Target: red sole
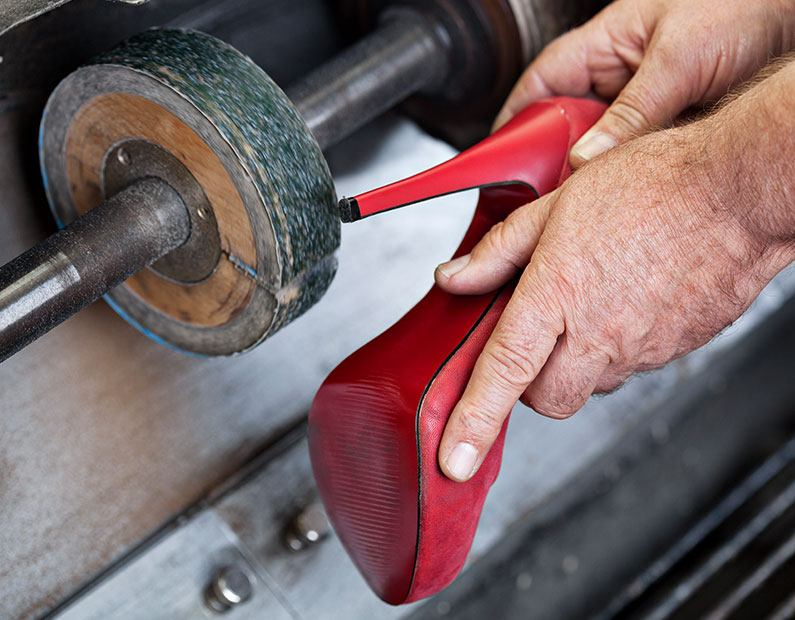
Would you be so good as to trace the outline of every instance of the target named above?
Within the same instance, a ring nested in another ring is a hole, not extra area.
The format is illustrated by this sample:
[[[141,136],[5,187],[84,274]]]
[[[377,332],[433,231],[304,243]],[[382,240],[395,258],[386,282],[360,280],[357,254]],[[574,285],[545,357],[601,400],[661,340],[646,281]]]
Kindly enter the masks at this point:
[[[475,363],[513,291],[513,283],[496,292],[478,296],[453,296],[435,287],[395,325],[343,361],[327,378],[315,397],[309,416],[309,446],[313,469],[329,517],[340,540],[369,585],[386,603],[403,604],[431,595],[449,584],[462,568],[472,542],[485,498],[499,471],[505,428],[476,475],[466,483],[454,483],[443,475],[437,463],[437,451],[446,422],[467,383]],[[528,152],[517,158],[516,143],[507,142],[505,170],[516,166],[516,159],[531,161],[519,185],[494,185],[482,190],[473,221],[456,255],[468,253],[492,225],[534,197],[529,186],[544,194],[557,186],[568,173],[567,157],[570,146],[599,116],[604,107],[594,102],[560,98],[529,106],[518,118]],[[477,161],[469,155],[477,146],[434,170],[444,173],[445,183],[434,183],[434,176],[426,173],[416,176],[427,198],[444,192],[450,185],[449,168],[459,167],[458,188],[466,187]],[[415,186],[406,181],[393,185],[391,201],[385,198],[385,188],[371,192],[381,206],[398,204],[418,195]],[[356,199],[368,210],[372,205],[364,194]],[[501,152],[493,146],[482,152],[493,158]]]

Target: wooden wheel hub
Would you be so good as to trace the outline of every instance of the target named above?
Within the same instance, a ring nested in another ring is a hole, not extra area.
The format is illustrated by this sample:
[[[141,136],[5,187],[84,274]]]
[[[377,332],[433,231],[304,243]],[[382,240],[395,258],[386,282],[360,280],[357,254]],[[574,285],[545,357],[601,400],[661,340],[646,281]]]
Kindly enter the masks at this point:
[[[104,156],[101,173],[102,190],[105,201],[144,177],[160,177],[177,191],[185,204],[190,222],[190,235],[182,245],[151,265],[152,270],[161,275],[183,284],[198,283],[210,277],[215,272],[222,254],[220,235],[214,209],[198,180],[179,159],[155,143],[140,139],[126,139],[115,144]]]

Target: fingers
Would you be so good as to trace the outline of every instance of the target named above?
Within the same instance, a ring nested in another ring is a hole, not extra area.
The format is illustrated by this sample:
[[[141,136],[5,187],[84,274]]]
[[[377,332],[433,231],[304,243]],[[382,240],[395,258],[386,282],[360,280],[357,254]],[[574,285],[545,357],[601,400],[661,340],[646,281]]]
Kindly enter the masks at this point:
[[[551,206],[557,194],[553,192],[511,213],[506,220],[495,225],[473,249],[471,253],[438,266],[435,273],[435,280],[440,287],[453,294],[480,294],[494,290],[516,276],[528,264],[549,217]]]
[[[557,419],[565,419],[579,411],[595,390],[609,364],[609,356],[587,343],[579,343],[567,331],[559,338],[556,346],[540,373],[524,393],[521,400],[540,414]]]
[[[687,68],[693,60],[682,54],[679,43],[652,38],[664,4],[647,12],[637,11],[632,2],[613,3],[587,24],[564,35],[547,46],[519,79],[494,124],[495,131],[532,101],[554,95],[583,96],[592,92],[601,97],[616,99],[600,120],[573,147],[570,160],[573,167],[578,167],[602,153],[636,136],[646,133],[656,126],[668,123],[699,97],[693,97],[693,83],[697,81]]]
[[[585,95],[590,91],[591,81],[587,66],[587,38],[581,30],[574,30],[558,38],[544,49],[525,71],[509,95],[494,123],[493,130],[497,130],[531,102],[541,98],[556,95]]]
[[[661,8],[654,6],[639,7],[635,2],[613,2],[588,22],[551,42],[528,67],[509,96],[494,124],[494,130],[498,129],[529,103],[541,98],[555,95],[584,96],[592,92],[600,97],[612,99],[626,85],[642,60]]]
[[[457,481],[467,481],[476,472],[499,433],[505,419],[521,395],[543,367],[563,329],[562,314],[536,291],[541,290],[536,269],[525,273],[476,364],[466,389],[448,421],[439,449],[439,461],[442,471],[450,478]]]
[[[676,73],[668,60],[669,55],[666,50],[658,48],[650,52],[635,74],[608,109],[592,128],[587,131],[571,149],[570,160],[572,167],[576,168],[608,150],[628,140],[651,131],[657,126],[666,125],[692,103],[688,80],[677,79]]]

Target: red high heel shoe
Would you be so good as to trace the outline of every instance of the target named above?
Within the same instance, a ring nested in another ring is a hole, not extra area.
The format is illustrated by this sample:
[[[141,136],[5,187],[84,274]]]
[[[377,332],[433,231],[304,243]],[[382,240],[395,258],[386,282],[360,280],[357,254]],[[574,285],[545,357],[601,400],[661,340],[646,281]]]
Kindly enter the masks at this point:
[[[463,392],[474,365],[514,288],[512,283],[495,292],[478,296],[453,296],[435,287],[394,326],[347,358],[331,372],[314,399],[309,418],[309,444],[313,470],[332,525],[360,572],[379,597],[391,604],[407,603],[432,595],[448,585],[459,574],[471,546],[485,497],[499,470],[506,425],[475,477],[463,484],[446,479],[438,466],[437,452],[448,417]],[[490,228],[516,208],[557,187],[569,175],[568,154],[572,145],[601,115],[606,106],[592,101],[559,97],[533,103],[496,133],[449,161],[406,180],[340,202],[342,220],[351,221],[433,197],[475,187],[482,187],[474,218],[455,256],[467,254]]]

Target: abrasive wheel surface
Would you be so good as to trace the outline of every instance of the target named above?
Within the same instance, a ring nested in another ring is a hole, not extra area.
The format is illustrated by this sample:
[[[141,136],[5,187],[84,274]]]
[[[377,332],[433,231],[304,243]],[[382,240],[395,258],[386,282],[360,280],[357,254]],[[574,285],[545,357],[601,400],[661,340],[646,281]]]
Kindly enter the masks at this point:
[[[181,160],[204,188],[218,221],[222,251],[220,265],[205,283],[183,283],[162,277],[146,269],[107,295],[113,307],[145,333],[179,350],[202,355],[229,355],[250,349],[312,306],[328,288],[336,269],[335,251],[340,243],[340,228],[333,185],[327,165],[312,134],[284,93],[253,61],[230,46],[208,35],[190,31],[153,29],[130,39],[67,77],[52,94],[43,118],[40,143],[42,166],[51,206],[60,224],[65,224],[101,201],[103,155],[122,140],[133,138],[154,142]]]

